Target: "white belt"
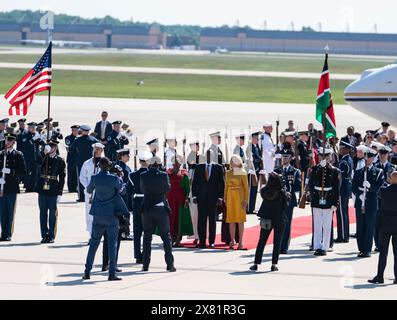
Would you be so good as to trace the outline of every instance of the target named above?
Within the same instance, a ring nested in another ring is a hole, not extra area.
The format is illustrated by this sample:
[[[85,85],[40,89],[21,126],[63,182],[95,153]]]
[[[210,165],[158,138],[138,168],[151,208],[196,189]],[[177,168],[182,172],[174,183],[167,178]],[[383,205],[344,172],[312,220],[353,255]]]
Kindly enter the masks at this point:
[[[331,191],[332,189],[332,187],[326,187],[322,188],[322,187],[315,186],[315,188],[314,186],[315,190],[322,191]]]
[[[155,207],[164,207],[165,206],[164,202],[161,202],[157,204],[156,203]]]
[[[135,193],[134,198],[140,197],[144,197],[144,194],[136,194]]]
[[[362,187],[357,188],[361,191],[365,191],[365,189],[366,188]],[[368,190],[367,189],[367,191],[368,191]]]

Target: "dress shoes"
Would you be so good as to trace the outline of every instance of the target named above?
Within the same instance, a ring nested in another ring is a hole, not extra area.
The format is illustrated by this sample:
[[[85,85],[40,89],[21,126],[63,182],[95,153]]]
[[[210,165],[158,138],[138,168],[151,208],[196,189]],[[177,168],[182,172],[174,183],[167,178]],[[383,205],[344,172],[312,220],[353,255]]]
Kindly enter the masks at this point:
[[[169,272],[176,272],[176,268],[172,265],[173,266],[167,266],[167,269],[165,269]]]
[[[257,271],[258,270],[258,266],[259,265],[255,264],[253,265],[248,269],[252,271]]]
[[[215,248],[215,244],[211,244],[210,243],[209,248],[214,249]]]
[[[397,284],[397,280],[396,278],[393,282],[393,284]]]
[[[314,255],[316,256],[320,256],[321,255],[321,251],[322,250],[319,249],[315,250]]]
[[[278,267],[274,265],[271,266],[271,271],[274,272],[279,271]]]
[[[43,244],[48,243],[48,237],[44,237],[41,241],[40,243]]]
[[[370,283],[375,284],[382,284],[384,283],[384,279],[380,277],[377,276],[375,277],[372,279],[367,281]]]
[[[109,270],[109,266],[107,265],[105,266],[104,264],[102,267],[102,272],[105,272]]]
[[[136,259],[136,264],[143,264],[143,259]]]
[[[114,275],[108,277],[108,281],[118,281],[122,280],[122,279]]]
[[[148,272],[149,270],[149,266],[143,266],[142,269],[143,272]]]
[[[283,255],[288,254],[288,250],[282,250],[281,249],[280,254],[285,254]]]
[[[54,241],[54,238],[48,238],[48,242],[46,243],[54,243],[55,239]]]
[[[90,274],[84,274],[82,278],[82,280],[89,280],[90,278]]]

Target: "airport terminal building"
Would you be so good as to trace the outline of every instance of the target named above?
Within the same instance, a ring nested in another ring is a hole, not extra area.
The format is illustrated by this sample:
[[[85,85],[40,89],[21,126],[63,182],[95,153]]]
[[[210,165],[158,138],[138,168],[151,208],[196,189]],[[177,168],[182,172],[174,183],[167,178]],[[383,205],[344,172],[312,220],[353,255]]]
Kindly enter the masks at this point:
[[[397,55],[397,34],[356,33],[321,32],[307,31],[270,31],[239,28],[203,28],[201,32],[200,42],[202,50],[215,50],[219,48],[227,49],[231,51],[251,51],[274,52],[316,53],[324,53],[324,47],[328,44],[331,49],[331,52],[341,54],[386,55]]]
[[[155,26],[150,27],[138,26],[120,26],[98,25],[82,25],[75,24],[71,25],[55,25],[53,40],[68,41],[90,42],[95,47],[132,48],[155,49],[166,46],[166,34],[162,32],[159,27]],[[24,40],[47,40],[47,32],[42,30],[38,25],[10,24],[0,24],[0,44],[10,44],[15,45],[19,44]]]

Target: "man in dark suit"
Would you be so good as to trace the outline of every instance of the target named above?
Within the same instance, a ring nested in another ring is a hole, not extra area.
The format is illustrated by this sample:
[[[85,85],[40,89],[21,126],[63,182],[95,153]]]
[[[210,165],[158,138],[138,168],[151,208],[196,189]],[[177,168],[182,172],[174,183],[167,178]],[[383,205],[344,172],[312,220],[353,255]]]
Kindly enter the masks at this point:
[[[380,192],[381,203],[379,237],[379,250],[380,252],[378,266],[378,271],[376,277],[368,282],[376,284],[377,283],[384,283],[384,271],[386,266],[390,240],[392,240],[394,259],[394,271],[395,277],[394,284],[397,284],[397,209],[396,205],[397,191],[397,171],[394,171],[390,177],[390,186],[381,189]]]
[[[216,210],[217,206],[223,203],[225,181],[224,178],[224,171],[222,166],[211,161],[213,158],[213,152],[210,148],[207,152],[207,160],[206,164],[199,164],[196,168],[192,184],[192,191],[193,201],[198,205],[198,222],[199,246],[201,248],[206,248],[207,218],[209,221],[209,242],[210,248],[214,248],[214,245],[216,233]]]
[[[99,166],[101,170],[98,174],[92,177],[87,189],[89,193],[95,192],[90,213],[93,217],[93,226],[89,249],[87,256],[83,280],[90,279],[90,273],[92,269],[94,258],[102,237],[106,231],[107,237],[109,264],[109,281],[122,280],[116,276],[117,262],[117,242],[119,230],[119,221],[118,214],[129,215],[128,210],[123,201],[120,194],[122,190],[123,184],[122,179],[117,176],[110,173],[111,163],[108,158],[101,158],[99,162]]]
[[[341,138],[341,143],[342,141],[355,147],[358,145],[357,137],[355,135],[355,130],[353,126],[351,126],[347,128],[347,135]]]
[[[105,111],[103,111],[101,115],[102,120],[96,123],[94,131],[96,135],[96,137],[101,143],[106,144],[108,135],[112,132],[112,125],[107,119],[109,114]]]
[[[167,271],[171,272],[175,272],[176,270],[174,266],[174,258],[172,254],[172,243],[170,233],[169,215],[171,211],[165,194],[170,191],[170,183],[168,175],[165,172],[161,171],[161,158],[154,156],[149,161],[149,170],[148,170],[140,175],[140,189],[144,196],[143,202],[142,223],[144,231],[143,242],[143,266],[142,271],[148,271],[151,258],[151,250],[152,236],[156,229],[158,229],[162,240],[165,253],[165,259],[167,267]]]

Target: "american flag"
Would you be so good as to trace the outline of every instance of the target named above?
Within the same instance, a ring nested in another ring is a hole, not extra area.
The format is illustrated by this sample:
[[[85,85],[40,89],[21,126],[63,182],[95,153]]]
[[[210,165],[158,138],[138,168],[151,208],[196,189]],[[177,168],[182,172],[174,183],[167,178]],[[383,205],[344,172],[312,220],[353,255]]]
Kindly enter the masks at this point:
[[[49,46],[44,54],[35,66],[5,95],[5,99],[10,103],[9,114],[11,116],[15,114],[20,116],[22,112],[24,116],[27,114],[29,106],[31,105],[35,95],[36,94],[43,91],[50,90],[51,86],[52,72],[52,43],[50,42]]]

